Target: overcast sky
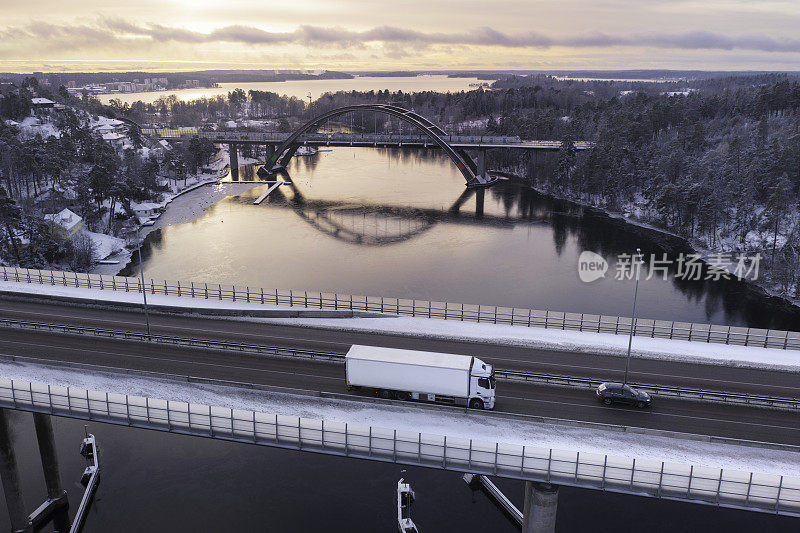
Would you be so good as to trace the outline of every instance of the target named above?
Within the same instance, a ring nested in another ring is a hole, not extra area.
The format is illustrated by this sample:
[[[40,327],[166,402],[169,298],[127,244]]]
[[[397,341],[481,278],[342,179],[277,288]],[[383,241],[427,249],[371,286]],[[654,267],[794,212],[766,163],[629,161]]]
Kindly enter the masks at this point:
[[[686,69],[800,70],[800,0],[325,0],[104,0],[0,0],[0,71],[63,70],[293,68],[359,70],[440,69],[612,69],[655,68]]]

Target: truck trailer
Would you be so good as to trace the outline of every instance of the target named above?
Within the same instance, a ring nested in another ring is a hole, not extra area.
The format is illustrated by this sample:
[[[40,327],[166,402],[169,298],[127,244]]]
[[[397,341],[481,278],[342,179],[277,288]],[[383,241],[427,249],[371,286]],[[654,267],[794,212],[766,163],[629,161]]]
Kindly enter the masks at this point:
[[[347,389],[370,391],[381,397],[403,400],[417,400],[467,406],[476,409],[493,409],[495,402],[495,380],[492,366],[473,356],[357,345],[352,345],[346,356],[346,369]]]

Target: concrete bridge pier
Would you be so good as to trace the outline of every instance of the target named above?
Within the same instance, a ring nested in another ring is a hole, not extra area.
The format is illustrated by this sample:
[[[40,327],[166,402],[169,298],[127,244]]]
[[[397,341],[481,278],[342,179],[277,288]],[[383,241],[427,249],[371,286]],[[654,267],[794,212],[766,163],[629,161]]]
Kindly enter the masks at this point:
[[[276,146],[273,144],[266,144],[265,147],[265,164],[269,165],[269,164],[275,153]]]
[[[482,187],[492,183],[492,179],[488,171],[486,163],[486,148],[479,148],[477,151],[477,156],[475,161],[468,161],[474,172],[475,179],[467,184],[468,187]],[[462,157],[471,158],[466,152],[462,151]]]
[[[523,516],[522,533],[554,533],[555,529],[556,521],[558,498],[558,486],[547,483],[532,482],[528,481],[525,486],[525,494]]]
[[[19,474],[9,428],[6,409],[0,408],[0,477],[11,524],[11,531],[16,532],[28,531],[29,522],[25,509],[25,503],[20,489]]]
[[[61,483],[52,425],[52,421],[50,415],[41,413],[33,413],[34,422],[43,470],[47,489],[48,499],[53,500],[66,499],[66,491],[62,488]]]
[[[238,149],[238,145],[234,143],[228,143],[228,147],[230,162],[230,166],[229,164],[232,179],[237,180],[239,179],[239,172]]]
[[[488,181],[489,179],[486,167],[486,149],[481,149],[478,151],[477,164],[477,171],[476,173],[479,178],[483,178],[484,181]]]

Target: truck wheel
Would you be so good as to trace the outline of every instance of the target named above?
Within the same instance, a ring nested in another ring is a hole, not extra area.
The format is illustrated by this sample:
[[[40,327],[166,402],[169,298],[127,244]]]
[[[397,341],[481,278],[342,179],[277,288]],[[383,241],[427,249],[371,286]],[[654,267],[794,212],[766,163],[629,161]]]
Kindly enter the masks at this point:
[[[392,395],[391,391],[387,390],[382,390],[379,392],[379,396],[384,399],[391,399],[393,395]]]
[[[402,391],[397,391],[395,395],[397,400],[406,401],[410,400],[410,395],[408,392]]]
[[[469,403],[469,407],[473,409],[483,409],[484,407],[484,402],[480,399],[476,398],[472,398]]]

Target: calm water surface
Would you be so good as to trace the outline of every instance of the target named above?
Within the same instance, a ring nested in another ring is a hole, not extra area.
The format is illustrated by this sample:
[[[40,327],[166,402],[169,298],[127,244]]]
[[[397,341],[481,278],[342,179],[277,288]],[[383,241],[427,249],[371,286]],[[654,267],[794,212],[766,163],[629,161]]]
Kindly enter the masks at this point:
[[[406,149],[338,148],[293,160],[289,170],[294,184],[281,186],[259,206],[252,203],[268,186],[259,186],[213,205],[193,223],[171,225],[149,235],[144,250],[146,275],[156,279],[226,283],[244,286],[319,291],[613,315],[630,316],[634,282],[613,279],[617,254],[634,252],[638,246],[646,253],[661,253],[659,248],[623,226],[546,197],[512,182],[503,182],[483,192],[465,191],[463,178],[447,158],[437,152]],[[797,309],[784,307],[747,289],[745,284],[737,282],[680,282],[671,277],[667,281],[657,277],[640,282],[638,316],[657,319],[797,329],[800,325]],[[589,284],[580,281],[577,274],[578,257],[583,250],[592,250],[607,258],[612,267],[605,278]],[[243,170],[241,179],[253,179],[255,166]],[[190,203],[198,201],[188,194],[181,201]]]

